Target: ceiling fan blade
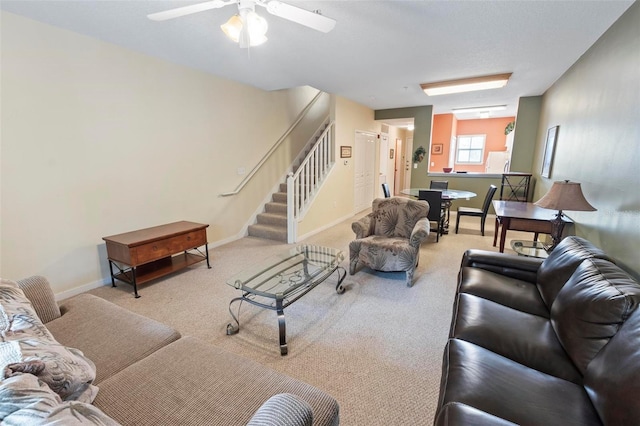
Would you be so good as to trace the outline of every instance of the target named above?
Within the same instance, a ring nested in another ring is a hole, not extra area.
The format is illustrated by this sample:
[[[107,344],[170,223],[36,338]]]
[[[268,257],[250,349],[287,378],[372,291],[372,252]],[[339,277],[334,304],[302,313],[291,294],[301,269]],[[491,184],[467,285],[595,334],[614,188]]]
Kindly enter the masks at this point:
[[[286,4],[277,0],[272,0],[267,2],[256,2],[256,3],[266,7],[268,12],[273,15],[292,21],[316,30],[326,33],[332,30],[335,26],[336,22],[334,19],[326,17],[317,13]]]
[[[206,2],[168,10],[147,15],[148,18],[155,21],[162,21],[208,10],[222,7],[235,2],[234,0],[227,1],[223,0],[214,0]]]

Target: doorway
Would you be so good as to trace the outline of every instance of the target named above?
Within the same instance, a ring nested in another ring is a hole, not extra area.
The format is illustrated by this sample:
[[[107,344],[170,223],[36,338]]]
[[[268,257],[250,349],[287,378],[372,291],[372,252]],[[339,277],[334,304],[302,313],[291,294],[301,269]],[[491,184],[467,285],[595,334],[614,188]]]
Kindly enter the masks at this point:
[[[354,156],[354,210],[356,213],[370,207],[375,195],[374,189],[375,185],[376,155],[376,141],[377,135],[369,132],[356,131],[353,158]]]

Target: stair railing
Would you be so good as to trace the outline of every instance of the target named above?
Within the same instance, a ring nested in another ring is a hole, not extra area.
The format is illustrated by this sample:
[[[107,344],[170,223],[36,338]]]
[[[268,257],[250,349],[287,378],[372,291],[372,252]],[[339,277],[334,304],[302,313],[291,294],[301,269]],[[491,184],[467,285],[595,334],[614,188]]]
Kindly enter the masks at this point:
[[[287,181],[287,238],[289,244],[296,242],[297,238],[297,224],[300,219],[305,213],[316,194],[324,179],[329,172],[334,162],[334,152],[332,134],[334,123],[332,120],[318,138],[316,142],[305,157],[296,171],[288,174]]]
[[[325,92],[319,91],[316,95],[300,113],[296,119],[284,133],[269,150],[262,158],[259,162],[241,182],[235,190],[233,191],[220,194],[220,196],[224,197],[238,194],[257,172],[273,153],[289,135],[297,125],[306,115],[311,108],[324,93]]]

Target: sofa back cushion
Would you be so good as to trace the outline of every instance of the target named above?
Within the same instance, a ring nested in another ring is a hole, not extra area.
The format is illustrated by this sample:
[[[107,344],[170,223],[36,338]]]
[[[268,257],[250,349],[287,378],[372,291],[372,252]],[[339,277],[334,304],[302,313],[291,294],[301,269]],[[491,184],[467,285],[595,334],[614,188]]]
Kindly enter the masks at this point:
[[[428,202],[398,197],[391,198],[380,198],[373,201],[372,206],[372,213],[374,221],[374,235],[389,237],[397,237],[409,239],[416,223],[419,219],[427,217],[429,210]]]
[[[56,341],[50,332],[40,320],[23,291],[12,281],[0,280],[0,381],[24,373],[32,374],[45,384],[63,400],[77,400],[89,403],[93,401],[99,389],[91,384],[96,376],[95,364],[79,350],[65,346]]]
[[[591,400],[604,424],[611,425],[626,425],[637,424],[640,417],[640,405],[638,401],[640,389],[640,311],[637,307],[617,333],[588,366],[584,379],[584,385]]]
[[[549,309],[550,309],[558,293],[584,259],[591,258],[597,258],[611,260],[604,252],[585,239],[574,236],[570,236],[563,239],[540,266],[537,276],[537,285],[543,300]]]
[[[640,302],[640,285],[616,265],[601,259],[586,259],[577,269],[558,294],[551,308],[551,323],[558,337],[565,350],[583,376],[590,362],[619,330]]]

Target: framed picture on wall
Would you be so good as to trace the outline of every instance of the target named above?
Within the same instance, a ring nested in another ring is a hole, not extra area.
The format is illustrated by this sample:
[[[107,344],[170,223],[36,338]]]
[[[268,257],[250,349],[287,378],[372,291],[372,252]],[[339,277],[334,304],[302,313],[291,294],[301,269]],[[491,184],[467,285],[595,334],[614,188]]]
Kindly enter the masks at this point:
[[[343,158],[351,158],[352,154],[352,147],[350,146],[340,146],[340,157]]]
[[[555,147],[559,131],[559,126],[555,126],[548,129],[545,143],[545,147],[543,161],[542,165],[541,176],[546,178],[550,178],[553,161]]]
[[[431,148],[431,154],[434,155],[441,155],[443,152],[443,144],[433,144]]]

